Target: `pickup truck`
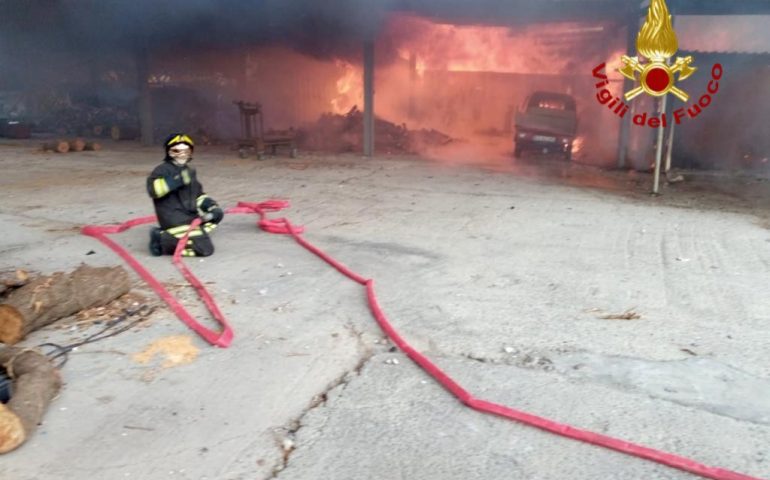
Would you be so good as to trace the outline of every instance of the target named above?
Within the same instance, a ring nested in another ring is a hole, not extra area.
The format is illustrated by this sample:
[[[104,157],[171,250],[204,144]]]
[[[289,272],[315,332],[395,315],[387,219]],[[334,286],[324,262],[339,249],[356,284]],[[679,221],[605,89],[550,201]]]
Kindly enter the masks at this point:
[[[577,116],[575,99],[569,95],[553,92],[535,91],[525,101],[515,117],[514,155],[517,159],[525,152],[554,153],[561,153],[567,161],[571,160],[572,146],[577,130]]]

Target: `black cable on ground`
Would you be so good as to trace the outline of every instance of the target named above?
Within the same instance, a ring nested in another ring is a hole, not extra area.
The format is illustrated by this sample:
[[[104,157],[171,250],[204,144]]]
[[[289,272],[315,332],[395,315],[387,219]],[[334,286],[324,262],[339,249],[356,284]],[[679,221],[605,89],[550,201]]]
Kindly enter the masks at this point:
[[[0,403],[7,404],[11,397],[12,393],[12,379],[8,375],[6,369],[0,365]]]
[[[45,343],[38,345],[38,348],[49,347],[54,349],[45,355],[53,362],[58,359],[61,359],[55,368],[61,368],[68,362],[68,354],[76,348],[85,345],[93,343],[115,336],[129,330],[146,319],[152,314],[156,307],[154,306],[143,305],[136,309],[124,309],[124,313],[118,317],[107,322],[104,328],[98,332],[85,338],[84,340],[63,346],[55,343]],[[140,318],[134,320],[126,323],[130,318],[140,314]],[[2,388],[2,380],[0,380],[0,388]]]
[[[37,346],[42,349],[48,347],[54,349],[45,355],[53,362],[57,359],[62,359],[54,366],[59,369],[66,364],[68,359],[68,354],[76,348],[85,345],[97,342],[120,334],[132,328],[147,319],[155,310],[156,306],[143,305],[135,309],[124,309],[123,314],[118,317],[107,322],[104,328],[98,332],[78,342],[63,346],[58,344],[49,342]],[[5,404],[9,402],[12,396],[13,380],[4,367],[0,364],[0,403]],[[130,318],[139,315],[139,318],[126,323]]]

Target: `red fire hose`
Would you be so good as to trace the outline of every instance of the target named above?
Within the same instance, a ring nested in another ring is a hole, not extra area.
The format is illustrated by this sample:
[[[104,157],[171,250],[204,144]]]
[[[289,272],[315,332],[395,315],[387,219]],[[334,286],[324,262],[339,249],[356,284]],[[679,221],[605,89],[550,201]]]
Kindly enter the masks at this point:
[[[108,246],[126,261],[156,292],[169,306],[179,319],[212,345],[225,348],[231,344],[233,337],[232,329],[212,297],[203,285],[181,260],[181,255],[191,231],[200,225],[200,220],[194,220],[184,237],[180,239],[172,259],[174,264],[193,287],[221,328],[221,331],[212,330],[199,323],[167,290],[164,286],[129,253],[122,247],[110,239],[107,235],[120,233],[137,226],[157,222],[157,218],[153,215],[130,220],[122,224],[116,225],[99,226],[93,225],[84,227],[81,231],[84,235],[92,236]],[[285,233],[276,228],[275,221],[266,218],[266,212],[278,211],[288,207],[288,202],[274,201],[270,201],[257,204],[251,204],[247,207],[241,206],[227,210],[228,214],[259,214],[261,218],[259,223],[260,227],[271,233]]]
[[[260,218],[258,224],[261,229],[274,234],[289,234],[303,247],[319,257],[348,278],[365,287],[369,306],[377,322],[393,343],[426,372],[463,403],[474,410],[503,417],[565,437],[592,444],[715,480],[763,480],[758,478],[724,469],[705,465],[690,459],[564,424],[474,397],[426,357],[408,344],[388,321],[377,301],[373,280],[362,277],[310,243],[301,236],[303,228],[293,226],[286,218],[268,219],[266,213],[279,211],[290,206],[286,201],[269,201],[260,203],[240,202],[237,207],[227,210],[228,214],[258,214]],[[212,345],[223,347],[229,346],[233,337],[232,329],[203,285],[185,266],[181,259],[181,253],[185,246],[189,232],[180,240],[172,261],[194,287],[222,329],[218,332],[201,325],[131,254],[107,237],[108,234],[119,233],[139,225],[156,222],[156,218],[151,216],[131,220],[119,225],[83,227],[82,233],[97,238],[123,258],[162,298],[181,320]],[[197,219],[190,227],[190,231],[200,225]]]

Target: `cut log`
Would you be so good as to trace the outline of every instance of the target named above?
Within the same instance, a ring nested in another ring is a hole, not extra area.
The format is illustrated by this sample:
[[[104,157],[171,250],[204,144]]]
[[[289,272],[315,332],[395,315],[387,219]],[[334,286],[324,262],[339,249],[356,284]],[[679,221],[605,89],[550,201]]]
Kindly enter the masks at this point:
[[[51,402],[59,392],[62,382],[58,371],[46,357],[36,352],[14,347],[0,348],[0,363],[5,369],[13,380],[13,390],[11,398],[7,405],[0,404],[0,454],[9,452],[18,447],[33,435],[41,421]]]
[[[8,452],[16,448],[26,440],[26,435],[20,419],[7,407],[3,404],[0,404],[0,454]]]
[[[58,272],[50,276],[41,277],[10,293],[0,305],[0,342],[11,345],[18,342],[31,332],[85,309],[102,306],[127,293],[130,289],[130,279],[128,274],[122,267],[102,268],[94,268],[83,265],[70,274]]]
[[[11,290],[22,287],[30,281],[29,274],[24,270],[17,270],[13,272],[0,272],[0,296]]]
[[[57,141],[43,144],[42,149],[45,151],[51,151],[59,153],[65,153],[69,152],[70,148],[70,143],[62,139]]]
[[[87,142],[85,145],[85,151],[100,151],[102,147],[99,143],[95,142]]]
[[[86,143],[82,138],[78,138],[69,142],[70,150],[76,152],[81,152],[85,149],[86,145]]]

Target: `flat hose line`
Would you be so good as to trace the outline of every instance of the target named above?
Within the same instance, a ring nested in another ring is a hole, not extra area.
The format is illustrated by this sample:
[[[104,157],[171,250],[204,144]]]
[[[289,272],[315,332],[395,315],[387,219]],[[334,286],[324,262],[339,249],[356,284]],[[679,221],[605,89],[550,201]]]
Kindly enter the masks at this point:
[[[349,279],[365,287],[369,307],[378,324],[392,342],[414,362],[465,405],[477,411],[502,417],[555,434],[661,464],[713,480],[763,480],[759,478],[721,468],[704,465],[691,459],[561,423],[475,397],[466,390],[425,356],[409,345],[387,319],[378,303],[374,286],[374,280],[365,278],[351,270],[303,238],[303,228],[294,226],[285,218],[269,219],[266,214],[289,208],[289,201],[271,200],[262,203],[238,202],[237,207],[226,210],[228,214],[257,214],[260,218],[258,226],[268,233],[290,235],[303,247],[323,260]],[[233,330],[205,287],[182,261],[182,252],[186,245],[190,232],[200,225],[200,220],[195,220],[185,235],[180,239],[172,259],[174,264],[193,287],[219,325],[222,330],[212,330],[199,323],[148,270],[120,245],[110,239],[108,235],[120,233],[137,226],[158,222],[154,215],[131,220],[119,225],[87,226],[82,229],[83,234],[96,238],[122,257],[153,289],[169,306],[181,321],[212,345],[227,348],[233,341]]]

